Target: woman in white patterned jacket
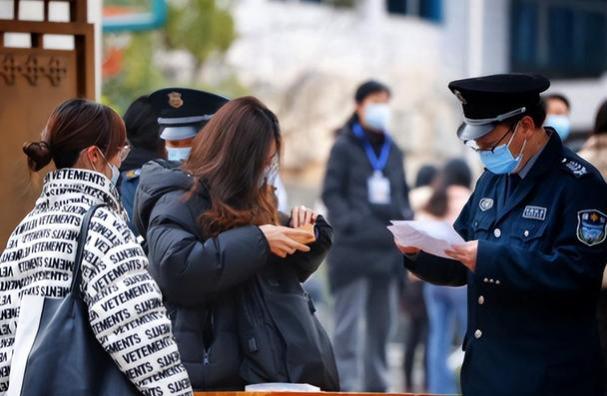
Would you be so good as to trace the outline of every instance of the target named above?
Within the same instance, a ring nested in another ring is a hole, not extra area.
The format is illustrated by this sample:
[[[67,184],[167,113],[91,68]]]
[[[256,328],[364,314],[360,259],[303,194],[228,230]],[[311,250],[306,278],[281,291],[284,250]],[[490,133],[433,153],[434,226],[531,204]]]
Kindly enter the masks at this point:
[[[126,223],[127,218],[115,187],[119,167],[128,150],[125,128],[121,117],[108,107],[84,100],[75,99],[64,102],[51,115],[42,136],[42,141],[24,146],[30,169],[37,172],[53,161],[57,169],[46,176],[42,192],[33,209],[14,230],[0,259],[0,395],[4,395],[8,388],[19,313],[29,308],[20,304],[22,295],[34,295],[59,298],[65,297],[70,287],[80,225],[84,215],[92,205],[106,204],[96,211],[91,223],[82,264],[82,283],[83,299],[88,307],[90,324],[96,338],[121,370],[144,395],[186,395],[192,392],[189,379],[181,361],[158,286],[147,271],[148,260]]]

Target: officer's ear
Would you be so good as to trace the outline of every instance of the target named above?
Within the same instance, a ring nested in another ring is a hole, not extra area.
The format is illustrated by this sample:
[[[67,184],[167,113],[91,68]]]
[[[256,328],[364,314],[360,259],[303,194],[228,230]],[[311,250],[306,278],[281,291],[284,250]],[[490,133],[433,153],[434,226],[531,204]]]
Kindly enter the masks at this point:
[[[533,119],[531,116],[525,115],[519,122],[519,129],[521,134],[526,138],[530,138],[531,136],[537,128]]]

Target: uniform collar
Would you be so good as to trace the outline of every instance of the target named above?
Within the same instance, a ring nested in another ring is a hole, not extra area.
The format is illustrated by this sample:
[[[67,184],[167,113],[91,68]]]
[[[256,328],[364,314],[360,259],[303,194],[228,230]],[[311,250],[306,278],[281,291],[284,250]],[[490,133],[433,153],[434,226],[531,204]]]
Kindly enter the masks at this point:
[[[46,205],[50,206],[61,205],[71,201],[76,202],[86,202],[92,205],[101,204],[106,204],[115,212],[121,215],[126,215],[122,206],[117,189],[107,177],[101,173],[89,170],[76,168],[64,168],[49,173],[44,180],[44,184],[41,195],[36,205]]]
[[[529,167],[522,181],[508,198],[504,207],[499,210],[496,221],[498,222],[508,214],[514,208],[524,200],[537,184],[536,180],[545,173],[559,168],[559,162],[563,156],[563,145],[557,133],[551,128],[546,128],[546,132],[551,134],[547,143],[541,151],[536,156],[533,163]]]
[[[121,165],[120,170],[122,172],[138,169],[142,168],[143,165],[148,162],[159,158],[159,155],[155,152],[143,148],[137,147],[133,147],[131,151],[127,157]]]
[[[530,158],[522,169],[518,172],[518,176],[522,179],[524,179],[528,174],[548,144],[548,142],[546,142],[542,148],[531,158]]]
[[[523,180],[527,177],[536,177],[555,167],[555,164],[561,159],[563,152],[563,145],[558,135],[554,129],[550,127],[546,127],[545,130],[549,135],[549,139],[542,149],[532,157],[518,174]]]

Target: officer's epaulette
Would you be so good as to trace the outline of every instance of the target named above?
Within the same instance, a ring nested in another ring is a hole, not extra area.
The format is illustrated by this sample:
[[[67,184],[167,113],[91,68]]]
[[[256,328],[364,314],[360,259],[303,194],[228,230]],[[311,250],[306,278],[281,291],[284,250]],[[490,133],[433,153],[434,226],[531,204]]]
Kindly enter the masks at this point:
[[[126,180],[131,180],[135,179],[139,177],[141,173],[141,168],[138,169],[130,170],[126,172],[125,173],[125,177],[128,179]]]
[[[581,162],[576,159],[564,157],[561,161],[561,168],[563,169],[568,173],[572,175],[577,178],[580,178],[584,176],[589,174],[589,169],[585,164]]]

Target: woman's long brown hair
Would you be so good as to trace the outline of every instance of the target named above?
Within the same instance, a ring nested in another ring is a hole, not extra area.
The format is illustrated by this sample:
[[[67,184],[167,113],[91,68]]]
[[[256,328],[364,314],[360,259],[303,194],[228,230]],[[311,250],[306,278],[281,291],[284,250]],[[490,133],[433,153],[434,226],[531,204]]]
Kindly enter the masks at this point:
[[[195,138],[189,159],[183,164],[182,168],[196,179],[190,194],[195,194],[202,185],[208,190],[211,202],[211,208],[199,216],[199,223],[205,236],[213,237],[224,231],[246,225],[278,224],[277,204],[274,189],[265,182],[260,186],[266,167],[270,165],[267,161],[274,142],[277,154],[280,152],[281,139],[278,121],[275,115],[257,99],[253,97],[243,97],[229,102],[220,108]]]

